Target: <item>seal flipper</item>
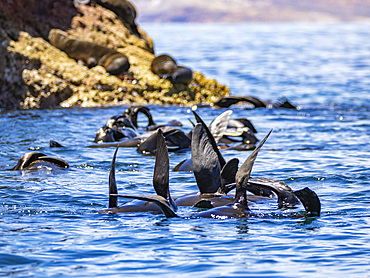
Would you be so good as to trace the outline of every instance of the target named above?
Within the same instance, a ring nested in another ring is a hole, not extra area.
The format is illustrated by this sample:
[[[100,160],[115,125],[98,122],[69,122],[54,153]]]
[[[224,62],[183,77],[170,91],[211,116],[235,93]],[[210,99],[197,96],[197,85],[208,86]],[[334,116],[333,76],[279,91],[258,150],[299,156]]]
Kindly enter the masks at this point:
[[[64,147],[64,146],[57,142],[53,140],[50,140],[49,146],[52,147]]]
[[[216,143],[218,143],[223,136],[228,126],[229,120],[230,122],[230,117],[233,112],[232,110],[227,110],[214,119],[211,123],[209,127],[209,129],[214,138]]]
[[[155,195],[124,195],[112,194],[114,198],[115,197],[121,197],[126,198],[135,199],[152,202],[156,204],[160,208],[167,218],[175,217],[179,217],[175,212],[171,206],[170,202],[166,199],[161,196]]]
[[[197,113],[194,111],[192,111],[196,119],[197,123],[200,123],[208,136],[211,144],[218,157],[221,168],[226,164],[226,162],[221,153],[220,150],[219,150],[216,142],[215,139],[207,126]]]
[[[117,146],[112,160],[110,173],[109,176],[109,208],[118,207],[118,197],[117,195],[118,191],[115,176],[115,162],[117,153],[119,146]]]
[[[69,165],[65,160],[58,158],[46,156],[42,156],[38,158],[38,160],[48,162],[57,166],[61,168],[69,168]]]
[[[300,200],[304,206],[308,214],[308,216],[312,216],[317,217],[315,216],[320,216],[321,206],[320,200],[319,199],[316,193],[307,187],[306,188],[296,191],[294,191],[295,194]]]
[[[156,133],[154,133],[152,134],[142,142],[141,142],[137,148],[137,151],[140,153],[147,154],[151,153],[152,155],[155,152],[157,143],[157,138]]]
[[[163,134],[162,130],[158,129],[156,137],[157,144],[156,147],[157,151],[156,152],[156,159],[153,178],[153,185],[155,190],[158,195],[168,200],[172,208],[176,211],[177,207],[170,195],[169,188],[169,160],[168,151]]]
[[[244,200],[243,202],[246,207],[247,205],[246,191],[248,187],[248,181],[250,177],[251,171],[258,154],[259,151],[271,133],[272,129],[270,131],[260,143],[249,156],[239,169],[237,173],[235,178],[236,182],[236,188],[237,190],[234,203],[236,203],[241,202],[238,200]]]
[[[221,184],[221,169],[218,157],[213,147],[207,134],[202,125],[203,124],[198,123],[193,130],[191,146],[192,165],[195,178],[199,189],[201,194],[206,193],[216,193]]]
[[[227,187],[227,185],[234,184],[235,184],[235,177],[238,170],[239,159],[235,158],[234,158],[230,160],[229,160],[222,169],[221,172],[221,184],[219,190],[220,193],[222,193],[226,194],[234,188],[235,187]]]
[[[281,208],[293,207],[300,202],[297,197],[294,193],[292,189],[285,183],[281,181],[268,178],[263,177],[259,178],[250,178],[248,182],[248,186],[247,190],[251,192],[256,195],[258,195],[270,197],[271,191],[275,193],[278,197],[278,207]]]

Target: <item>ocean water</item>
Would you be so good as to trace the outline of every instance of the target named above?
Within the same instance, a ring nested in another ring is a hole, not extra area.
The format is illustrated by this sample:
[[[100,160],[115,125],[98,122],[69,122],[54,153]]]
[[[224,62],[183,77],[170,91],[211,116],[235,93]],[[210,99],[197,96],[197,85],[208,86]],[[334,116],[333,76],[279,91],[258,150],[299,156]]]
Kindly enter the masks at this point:
[[[259,154],[252,172],[253,177],[268,177],[284,181],[295,190],[308,187],[317,192],[322,204],[322,215],[317,218],[299,218],[277,217],[238,219],[189,219],[197,210],[193,208],[179,208],[180,219],[167,219],[161,214],[141,213],[119,214],[96,214],[108,206],[108,177],[114,148],[86,148],[93,143],[96,131],[113,115],[121,114],[127,107],[53,109],[21,111],[0,111],[0,276],[17,277],[319,277],[370,277],[370,186],[369,182],[370,148],[370,24],[305,24],[143,24],[142,26],[154,40],[157,54],[168,53],[177,59],[178,63],[192,68],[229,86],[233,95],[249,95],[272,101],[284,96],[301,109],[297,110],[275,109],[246,109],[242,106],[232,106],[232,118],[245,117],[252,121],[258,132],[257,137],[261,140],[272,127],[273,132]],[[155,157],[138,154],[134,148],[120,148],[115,171],[120,194],[153,194],[152,177]],[[67,160],[71,166],[69,170],[32,172],[26,171],[5,171],[16,164],[23,154],[30,151],[38,151]],[[173,119],[181,120],[185,131],[190,131],[192,115],[187,107],[150,106],[155,122],[164,124]],[[198,190],[192,173],[170,172],[170,190],[174,197]],[[198,112],[207,124],[226,109],[198,108]],[[251,206],[254,211],[282,213],[278,211],[276,200]],[[226,160],[237,157],[243,162],[251,152],[222,150]],[[179,153],[170,153],[170,169],[191,154],[184,151]],[[50,138],[63,144],[65,148],[49,148]],[[119,199],[121,205],[129,200]],[[139,117],[143,125],[146,119]]]

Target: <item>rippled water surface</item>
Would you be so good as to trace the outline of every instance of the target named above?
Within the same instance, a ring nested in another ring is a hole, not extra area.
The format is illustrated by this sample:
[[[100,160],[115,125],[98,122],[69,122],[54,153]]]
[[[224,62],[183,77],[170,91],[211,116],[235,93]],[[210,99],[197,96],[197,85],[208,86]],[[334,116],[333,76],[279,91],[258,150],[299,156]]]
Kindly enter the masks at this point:
[[[273,127],[274,131],[259,154],[252,173],[255,178],[264,176],[282,180],[295,190],[308,186],[318,194],[322,203],[322,216],[316,219],[256,218],[238,220],[192,219],[187,218],[197,210],[190,208],[180,208],[179,213],[183,218],[166,220],[164,216],[147,213],[107,215],[95,213],[108,205],[108,176],[114,148],[93,149],[85,146],[92,144],[96,131],[113,115],[121,114],[127,107],[83,108],[0,112],[0,170],[11,168],[24,153],[35,150],[67,160],[71,169],[54,172],[0,171],[0,235],[0,276],[25,277],[98,277],[162,276],[169,277],[332,277],[370,277],[370,187],[369,183],[370,147],[370,24],[260,24],[220,25],[148,24],[143,27],[155,41],[157,53],[170,53],[182,64],[190,67],[229,86],[233,95],[251,95],[266,100],[275,100],[284,95],[293,103],[300,106],[300,110],[270,109],[245,110],[240,106],[233,107],[233,118],[246,117],[255,125],[259,140]],[[119,149],[116,170],[120,193],[153,193],[152,180],[154,157],[140,155],[133,148]],[[182,122],[186,131],[192,129],[188,119],[193,119],[187,108],[151,106],[151,111],[156,122],[161,124],[176,118]],[[170,172],[171,195],[177,196],[198,190],[192,173]],[[225,109],[202,108],[197,111],[208,123]],[[170,153],[170,168],[189,156],[190,152]],[[251,153],[223,150],[226,160],[237,156],[242,162]],[[277,211],[277,205],[274,201],[251,207],[257,211]],[[66,148],[49,148],[50,138],[63,144]]]

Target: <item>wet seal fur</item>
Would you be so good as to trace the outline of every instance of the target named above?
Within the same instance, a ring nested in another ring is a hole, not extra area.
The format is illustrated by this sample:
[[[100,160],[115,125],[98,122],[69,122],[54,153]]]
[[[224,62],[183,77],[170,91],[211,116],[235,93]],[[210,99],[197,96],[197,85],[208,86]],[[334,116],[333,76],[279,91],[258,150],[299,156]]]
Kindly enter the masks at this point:
[[[21,157],[18,162],[13,168],[9,169],[10,170],[30,170],[35,169],[40,165],[47,165],[57,167],[63,169],[69,168],[69,165],[65,160],[58,158],[46,156],[45,154],[38,152],[28,152]]]
[[[69,57],[81,62],[86,65],[90,68],[99,65],[104,67],[109,74],[113,75],[119,75],[125,72],[130,68],[130,64],[126,55],[115,50],[98,44],[85,41],[69,37],[67,33],[59,29],[52,29],[49,33],[49,41],[52,45],[61,50],[65,52]]]

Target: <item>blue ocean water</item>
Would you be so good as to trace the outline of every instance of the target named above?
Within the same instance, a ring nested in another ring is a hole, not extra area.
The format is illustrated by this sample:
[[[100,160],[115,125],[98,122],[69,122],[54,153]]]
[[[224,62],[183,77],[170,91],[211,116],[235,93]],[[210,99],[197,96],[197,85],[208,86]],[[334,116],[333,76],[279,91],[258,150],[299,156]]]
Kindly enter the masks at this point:
[[[168,53],[175,57],[179,63],[190,67],[229,86],[233,95],[251,95],[266,100],[276,100],[283,95],[299,107],[299,111],[283,109],[245,109],[241,106],[233,106],[232,118],[245,117],[251,120],[258,131],[257,136],[260,140],[272,127],[274,131],[259,154],[252,172],[253,177],[270,177],[284,181],[295,190],[308,186],[319,195],[322,205],[322,215],[318,218],[296,219],[280,217],[218,220],[214,219],[188,219],[196,210],[192,208],[180,208],[179,213],[183,218],[167,219],[162,215],[139,213],[109,215],[95,213],[108,207],[108,176],[114,148],[89,149],[96,132],[113,115],[120,114],[128,107],[82,108],[17,111],[0,111],[0,126],[0,276],[19,277],[138,277],[146,276],[179,277],[329,277],[370,277],[370,186],[369,182],[370,148],[370,24],[305,24],[146,24],[142,26],[154,40],[157,54]],[[131,148],[120,148],[117,159],[116,176],[120,193],[153,193],[152,180],[155,157],[141,155]],[[13,166],[24,153],[35,150],[67,160],[71,166],[69,170],[52,172],[2,171]],[[187,107],[150,106],[155,121],[162,124],[176,118],[184,124],[183,130],[190,131],[192,115]],[[177,196],[198,190],[192,173],[170,172],[170,184],[172,195]],[[198,112],[207,124],[226,109],[199,108]],[[222,150],[226,160],[237,157],[243,162],[251,152]],[[171,169],[181,161],[190,156],[190,152],[170,153]],[[277,211],[277,204],[273,201],[250,207],[256,211]],[[63,144],[66,148],[49,148],[50,138]]]

